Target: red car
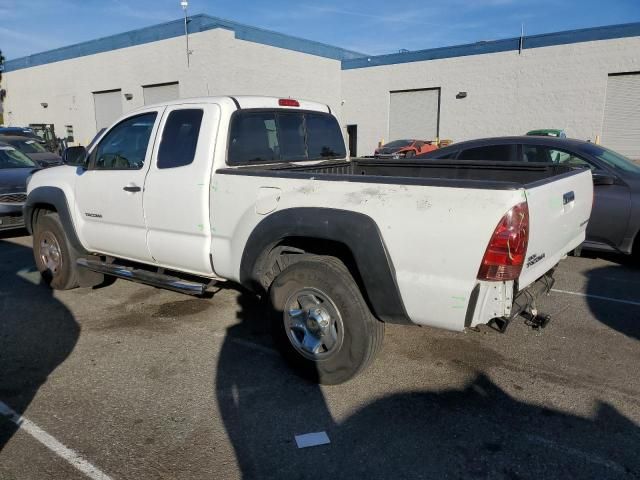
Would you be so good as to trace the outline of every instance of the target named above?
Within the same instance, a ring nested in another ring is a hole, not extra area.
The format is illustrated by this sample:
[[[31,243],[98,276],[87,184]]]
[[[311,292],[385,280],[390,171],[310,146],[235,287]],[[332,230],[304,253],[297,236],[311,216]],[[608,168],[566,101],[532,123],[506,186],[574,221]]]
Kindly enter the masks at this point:
[[[425,141],[412,139],[406,139],[404,140],[398,140],[390,142],[376,149],[374,153],[374,158],[389,158],[393,159],[406,158],[410,158],[420,154],[426,153],[437,149],[438,148],[429,141]]]

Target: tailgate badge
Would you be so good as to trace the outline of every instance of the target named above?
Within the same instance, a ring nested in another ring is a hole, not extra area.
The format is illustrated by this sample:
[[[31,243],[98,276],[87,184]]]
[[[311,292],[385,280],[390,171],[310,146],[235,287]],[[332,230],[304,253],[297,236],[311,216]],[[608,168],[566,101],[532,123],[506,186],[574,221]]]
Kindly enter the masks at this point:
[[[543,254],[534,254],[530,255],[527,259],[526,267],[528,268],[532,266],[545,258],[545,253],[541,253]]]

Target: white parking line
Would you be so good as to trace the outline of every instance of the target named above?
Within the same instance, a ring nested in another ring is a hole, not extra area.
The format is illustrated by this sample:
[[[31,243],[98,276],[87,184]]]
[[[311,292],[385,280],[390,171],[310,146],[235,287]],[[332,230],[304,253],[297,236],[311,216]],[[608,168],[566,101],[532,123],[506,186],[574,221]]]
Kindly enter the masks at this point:
[[[0,415],[5,417],[45,446],[50,450],[68,462],[77,469],[93,480],[111,480],[111,478],[99,469],[81,457],[78,453],[67,447],[26,418],[20,415],[0,400]]]
[[[552,289],[551,291],[556,293],[560,293],[578,296],[589,298],[592,298],[600,300],[613,302],[625,304],[629,305],[640,306],[640,302],[636,301],[626,300],[602,296],[569,291],[556,289]]]

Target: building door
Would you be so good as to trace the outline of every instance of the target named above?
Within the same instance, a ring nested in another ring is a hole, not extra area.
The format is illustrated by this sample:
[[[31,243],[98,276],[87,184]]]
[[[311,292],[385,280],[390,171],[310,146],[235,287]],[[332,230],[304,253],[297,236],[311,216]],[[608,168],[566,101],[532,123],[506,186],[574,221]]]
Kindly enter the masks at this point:
[[[604,146],[636,160],[640,160],[640,72],[631,74],[613,74],[608,76],[603,125],[602,142]]]
[[[173,83],[168,83],[153,85],[143,86],[144,104],[147,105],[164,102],[175,100],[179,98],[179,82],[171,82]]]
[[[122,98],[121,89],[98,92],[93,92],[96,124],[96,131],[108,127],[114,123],[123,113],[122,102]]]
[[[357,125],[347,125],[348,144],[349,152],[350,157],[353,158],[357,157]]]
[[[389,135],[387,141],[391,141],[403,139],[434,140],[439,136],[439,118],[440,88],[408,90],[390,92],[389,129]]]

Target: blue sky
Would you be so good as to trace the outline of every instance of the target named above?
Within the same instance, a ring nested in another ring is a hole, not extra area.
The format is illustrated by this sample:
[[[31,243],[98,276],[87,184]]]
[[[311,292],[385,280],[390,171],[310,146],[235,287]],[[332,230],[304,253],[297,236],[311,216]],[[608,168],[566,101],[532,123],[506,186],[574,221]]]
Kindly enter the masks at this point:
[[[521,22],[525,23],[525,35],[596,26],[640,21],[640,0],[572,0],[442,0],[437,2],[422,0],[367,1],[345,0],[310,1],[298,0],[190,0],[190,14],[204,13],[371,54],[396,52],[400,49],[413,50],[519,36]],[[75,43],[179,18],[183,15],[177,0],[0,0],[0,47],[7,60]]]

